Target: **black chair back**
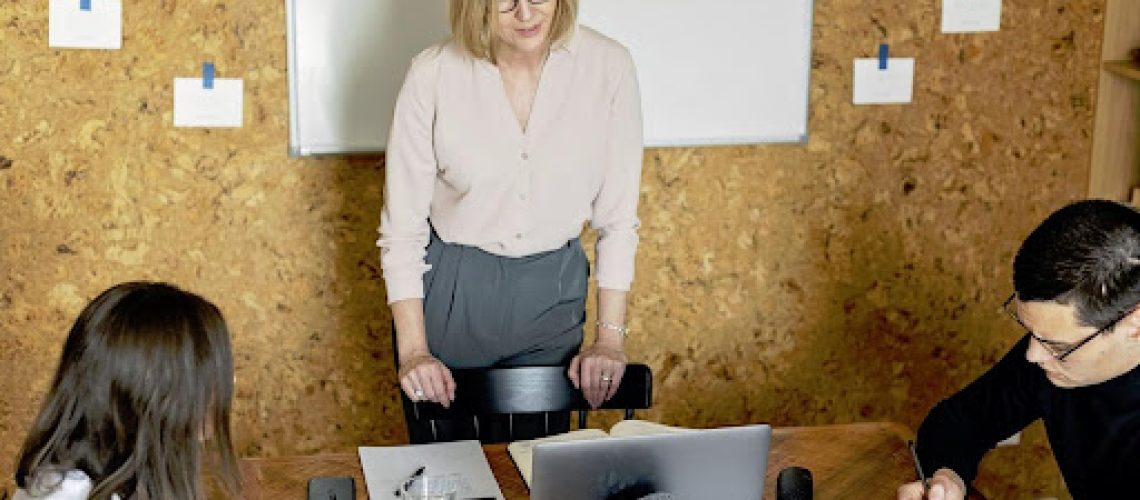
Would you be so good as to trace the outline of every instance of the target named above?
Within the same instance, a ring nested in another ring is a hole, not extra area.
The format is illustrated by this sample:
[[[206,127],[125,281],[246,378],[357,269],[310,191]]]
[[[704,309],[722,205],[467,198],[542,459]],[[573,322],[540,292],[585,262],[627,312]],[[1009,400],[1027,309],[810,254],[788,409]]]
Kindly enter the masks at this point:
[[[474,369],[456,369],[451,371],[456,382],[456,398],[449,408],[430,402],[412,403],[411,417],[416,420],[460,419],[483,415],[541,413],[545,412],[578,411],[579,428],[586,428],[588,412],[591,408],[579,389],[574,388],[566,373],[566,367],[558,366],[522,367]],[[628,364],[614,397],[602,404],[599,409],[625,409],[625,418],[633,418],[634,410],[650,408],[652,397],[652,373],[645,364]]]

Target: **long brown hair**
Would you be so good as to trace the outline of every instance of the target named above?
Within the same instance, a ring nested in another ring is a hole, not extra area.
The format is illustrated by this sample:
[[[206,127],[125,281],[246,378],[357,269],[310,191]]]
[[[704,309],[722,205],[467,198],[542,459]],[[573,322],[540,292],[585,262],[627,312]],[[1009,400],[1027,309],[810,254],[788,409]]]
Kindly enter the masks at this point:
[[[64,472],[79,469],[94,482],[90,498],[103,499],[116,494],[124,498],[149,499],[199,499],[204,497],[200,480],[203,458],[217,464],[219,482],[233,495],[240,491],[241,483],[231,441],[230,415],[233,392],[233,363],[228,328],[218,308],[199,296],[162,283],[134,282],[119,284],[103,292],[83,310],[69,332],[51,388],[19,456],[16,479],[20,487],[40,495],[57,488]]]

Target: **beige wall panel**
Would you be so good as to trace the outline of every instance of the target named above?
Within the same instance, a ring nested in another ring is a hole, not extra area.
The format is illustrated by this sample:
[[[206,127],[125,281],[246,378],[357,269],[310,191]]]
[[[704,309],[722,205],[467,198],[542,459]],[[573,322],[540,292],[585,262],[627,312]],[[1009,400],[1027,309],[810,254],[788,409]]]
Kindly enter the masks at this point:
[[[654,368],[658,390],[655,408],[644,416],[672,424],[706,426],[752,422],[798,425],[893,419],[915,428],[929,407],[982,372],[1021,335],[996,309],[1010,291],[1010,264],[1018,243],[1044,215],[1086,191],[1104,0],[1005,1],[1001,32],[971,35],[939,34],[938,2],[871,2],[816,0],[809,144],[647,150],[645,157],[637,278],[631,298],[629,354]],[[289,160],[284,1],[126,1],[122,51],[48,49],[46,2],[0,2],[0,308],[0,477],[8,484],[17,448],[47,388],[66,329],[87,300],[115,282],[136,279],[169,280],[212,298],[229,317],[238,354],[238,392],[234,417],[241,454],[266,456],[352,450],[357,445],[405,439],[391,362],[390,325],[374,243],[382,192],[383,158]],[[219,77],[245,78],[245,126],[234,131],[172,128],[172,78],[196,76],[205,60],[215,61]],[[994,498],[1060,494],[1061,486],[1042,431],[1034,426],[1017,449],[1001,450],[983,466],[981,485]],[[914,104],[903,106],[852,106],[851,59],[875,56],[879,42],[890,42],[892,56],[917,58]]]

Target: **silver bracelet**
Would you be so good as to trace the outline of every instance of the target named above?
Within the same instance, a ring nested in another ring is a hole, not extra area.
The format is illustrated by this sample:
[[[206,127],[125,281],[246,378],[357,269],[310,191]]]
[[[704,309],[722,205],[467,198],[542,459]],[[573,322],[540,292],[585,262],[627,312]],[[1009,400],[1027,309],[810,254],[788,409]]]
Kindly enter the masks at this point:
[[[608,329],[614,331],[618,333],[624,338],[628,335],[629,331],[628,327],[624,325],[620,325],[606,322],[600,320],[596,321],[597,328],[603,328]]]

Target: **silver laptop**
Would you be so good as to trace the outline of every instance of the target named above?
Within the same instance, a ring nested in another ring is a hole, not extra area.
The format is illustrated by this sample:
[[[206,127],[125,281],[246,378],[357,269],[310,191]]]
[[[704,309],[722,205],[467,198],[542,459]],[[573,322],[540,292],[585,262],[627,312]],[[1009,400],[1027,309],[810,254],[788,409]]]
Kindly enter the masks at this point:
[[[534,449],[531,494],[533,500],[678,499],[701,500],[712,498],[728,500],[762,500],[772,428],[766,424],[749,426],[638,436],[536,444]]]

